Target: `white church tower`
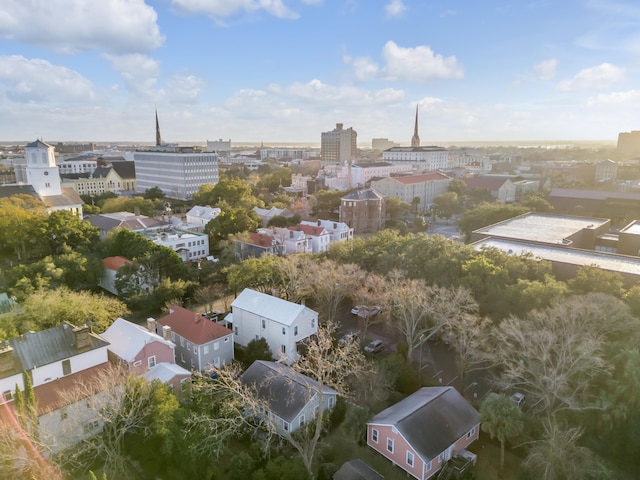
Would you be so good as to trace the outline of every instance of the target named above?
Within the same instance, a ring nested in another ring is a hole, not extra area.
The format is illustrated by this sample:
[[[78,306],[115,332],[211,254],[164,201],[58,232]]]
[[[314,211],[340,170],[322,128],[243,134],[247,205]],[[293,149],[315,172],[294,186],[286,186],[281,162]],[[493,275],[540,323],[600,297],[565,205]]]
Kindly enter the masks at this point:
[[[35,141],[24,146],[27,163],[26,171],[27,179],[27,183],[32,186],[40,198],[54,196],[58,196],[62,194],[61,185],[61,181],[58,168],[55,161],[54,147],[45,143],[40,140]]]

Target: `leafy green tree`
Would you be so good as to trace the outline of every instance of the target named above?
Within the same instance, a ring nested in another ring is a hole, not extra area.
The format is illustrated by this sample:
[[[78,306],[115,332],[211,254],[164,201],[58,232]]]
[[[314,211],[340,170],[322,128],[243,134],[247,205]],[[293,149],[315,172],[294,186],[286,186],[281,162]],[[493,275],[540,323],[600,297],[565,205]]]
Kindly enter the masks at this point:
[[[159,187],[155,186],[146,190],[143,195],[144,200],[145,199],[152,200],[162,199],[166,196],[164,192]]]
[[[510,301],[510,313],[517,316],[524,316],[529,312],[536,309],[543,309],[548,307],[557,299],[567,295],[569,289],[566,283],[560,281],[550,274],[545,274],[543,281],[538,280],[518,279],[516,283],[509,286],[505,289],[505,294]]]
[[[460,199],[457,193],[453,191],[449,191],[435,197],[433,208],[438,216],[449,219],[450,218],[461,211]]]
[[[23,262],[29,258],[39,254],[38,240],[41,236],[42,226],[46,218],[46,213],[44,205],[40,200],[28,195],[15,195],[7,198],[0,198],[0,234],[0,251],[3,257],[16,259]]]
[[[240,263],[234,264],[227,269],[227,283],[230,291],[235,295],[239,294],[244,288],[249,288],[270,294],[274,287],[278,287],[281,283],[280,273],[276,265],[279,263],[278,257],[272,256],[264,256],[255,258],[248,258]]]
[[[392,221],[397,218],[408,214],[411,210],[411,206],[409,203],[405,202],[398,197],[390,196],[385,198],[385,208],[386,214]]]
[[[494,393],[489,393],[482,402],[480,408],[480,420],[482,429],[488,433],[491,438],[496,438],[500,443],[500,470],[502,471],[504,467],[504,460],[505,442],[513,440],[517,438],[523,433],[524,427],[524,421],[522,412],[518,406],[506,395]]]
[[[118,197],[106,199],[101,209],[103,213],[109,213],[127,211],[125,212],[136,213],[151,217],[155,215],[156,209],[152,200],[140,197],[135,197],[131,198],[127,197]]]
[[[291,186],[292,176],[292,170],[288,167],[284,167],[276,170],[272,173],[264,175],[260,180],[257,185],[258,188],[266,188],[270,192],[277,192],[282,187],[287,187]]]
[[[94,250],[94,246],[98,241],[100,236],[100,232],[98,228],[83,220],[78,216],[69,211],[64,210],[60,210],[49,213],[43,228],[43,234],[47,239],[51,253],[56,254],[69,250],[69,249],[84,252],[90,252]]]
[[[250,209],[257,204],[257,199],[253,196],[252,191],[250,186],[242,180],[236,177],[222,178],[216,185],[202,185],[199,190],[194,196],[194,201],[199,204],[224,207]]]
[[[538,194],[528,194],[522,203],[522,205],[535,212],[548,213],[554,211],[554,207],[547,201],[543,197]]]
[[[317,192],[311,201],[312,213],[315,216],[319,218],[327,218],[338,213],[341,201],[341,198],[348,194],[350,192],[340,191],[332,191],[322,190]]]
[[[244,349],[242,361],[245,369],[249,367],[255,360],[266,360],[270,361],[274,358],[266,339],[262,337],[259,338],[251,340]]]
[[[460,219],[458,223],[459,230],[465,235],[466,241],[470,241],[472,232],[477,229],[521,215],[530,211],[527,207],[515,205],[506,205],[498,203],[482,203],[474,208],[465,212]]]
[[[618,298],[622,298],[625,292],[624,287],[624,280],[621,274],[604,270],[595,264],[588,266],[583,266],[578,269],[576,276],[569,280],[568,285],[572,292],[578,294],[584,294],[594,292],[603,292],[614,296]]]
[[[208,222],[205,227],[205,231],[213,240],[214,245],[230,236],[243,232],[256,230],[261,225],[260,220],[255,211],[242,209],[226,209],[221,211],[220,215]]]

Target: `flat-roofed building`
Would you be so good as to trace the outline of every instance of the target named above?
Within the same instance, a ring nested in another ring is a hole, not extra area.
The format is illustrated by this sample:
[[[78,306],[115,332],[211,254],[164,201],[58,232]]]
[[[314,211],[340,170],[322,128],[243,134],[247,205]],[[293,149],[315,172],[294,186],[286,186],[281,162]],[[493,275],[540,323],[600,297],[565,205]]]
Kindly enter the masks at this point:
[[[523,241],[528,241],[583,249],[594,250],[599,236],[608,232],[610,228],[610,219],[579,217],[541,213],[528,213],[475,230],[472,234],[471,241],[476,242],[489,237]]]
[[[421,202],[417,205],[418,211],[424,211],[433,203],[434,198],[447,192],[450,183],[452,179],[446,175],[437,172],[414,175],[405,175],[393,177],[389,177],[371,182],[371,187],[387,197],[395,197],[409,204],[413,204],[414,198],[418,198]]]
[[[382,160],[394,164],[407,164],[421,172],[428,171],[445,170],[448,166],[448,152],[446,148],[437,146],[416,146],[412,147],[393,147],[387,150],[382,153]]]
[[[337,123],[335,129],[331,131],[321,133],[321,151],[320,155],[322,164],[344,164],[351,163],[357,155],[357,132],[351,127],[344,129],[342,123]]]
[[[203,184],[216,184],[219,179],[218,165],[219,163],[218,154],[214,152],[204,152],[194,147],[154,147],[154,149],[136,151],[133,155],[135,164],[137,191],[142,192],[155,187],[160,188],[167,197],[182,200],[190,200]]]

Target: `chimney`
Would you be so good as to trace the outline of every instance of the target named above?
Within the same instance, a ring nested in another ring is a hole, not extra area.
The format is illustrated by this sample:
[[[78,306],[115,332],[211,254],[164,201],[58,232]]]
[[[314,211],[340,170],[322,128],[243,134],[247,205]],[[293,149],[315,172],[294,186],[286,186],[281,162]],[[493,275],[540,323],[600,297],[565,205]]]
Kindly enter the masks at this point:
[[[321,220],[318,220],[317,222],[317,226],[321,226]]]
[[[150,332],[155,333],[157,333],[156,326],[156,322],[154,318],[150,317],[148,318],[147,319],[147,328]]]
[[[0,345],[0,373],[6,372],[12,370],[14,366],[13,348],[9,344],[7,340]]]
[[[92,343],[90,333],[90,327],[86,325],[81,325],[73,328],[73,332],[75,337],[75,345],[77,350],[85,349],[91,346]]]
[[[202,315],[199,313],[194,313],[194,319],[196,324],[199,323],[202,318]]]
[[[167,325],[166,325],[162,327],[162,335],[165,340],[170,341],[171,341],[171,327]]]

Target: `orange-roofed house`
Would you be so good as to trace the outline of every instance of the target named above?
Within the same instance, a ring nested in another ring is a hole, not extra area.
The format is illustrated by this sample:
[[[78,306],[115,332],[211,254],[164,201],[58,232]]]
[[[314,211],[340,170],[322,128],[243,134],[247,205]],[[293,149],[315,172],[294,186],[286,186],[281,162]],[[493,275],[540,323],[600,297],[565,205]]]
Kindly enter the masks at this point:
[[[309,240],[310,246],[312,253],[325,252],[331,243],[331,233],[322,226],[304,224],[300,223],[295,226],[288,227],[290,231],[302,231]]]
[[[262,232],[249,232],[236,237],[236,255],[243,260],[252,257],[259,257],[265,254],[274,254],[278,253],[279,249],[276,239],[270,234]]]
[[[212,367],[219,368],[230,363],[234,358],[234,336],[233,331],[208,319],[203,315],[173,304],[169,309],[169,314],[156,320],[156,333],[172,341],[175,345],[175,363],[190,370],[204,371]]]
[[[121,255],[103,258],[104,271],[102,276],[99,280],[99,286],[118,297],[119,293],[116,284],[116,277],[120,268],[126,265],[132,265],[135,263]],[[138,265],[137,273],[129,277],[129,286],[126,290],[140,292],[144,291],[149,293],[153,288],[153,283],[151,277],[142,265]]]

